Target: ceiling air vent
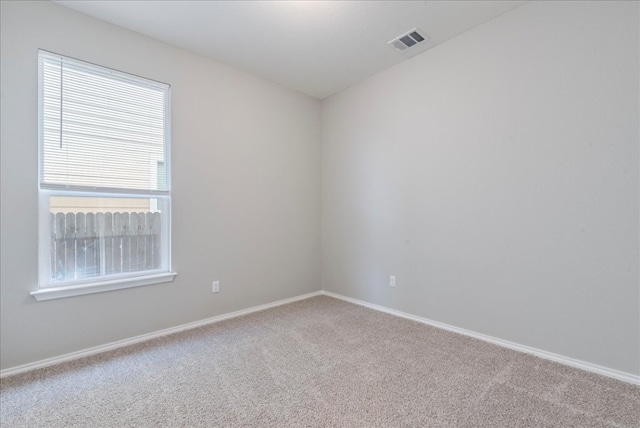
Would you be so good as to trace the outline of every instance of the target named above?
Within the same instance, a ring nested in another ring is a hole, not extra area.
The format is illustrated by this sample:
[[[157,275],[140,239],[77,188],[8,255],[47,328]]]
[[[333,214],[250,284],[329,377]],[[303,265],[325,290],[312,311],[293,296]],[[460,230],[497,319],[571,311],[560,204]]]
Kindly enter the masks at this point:
[[[403,51],[409,48],[430,39],[420,30],[415,28],[408,32],[388,42],[388,44],[392,46],[398,50]]]

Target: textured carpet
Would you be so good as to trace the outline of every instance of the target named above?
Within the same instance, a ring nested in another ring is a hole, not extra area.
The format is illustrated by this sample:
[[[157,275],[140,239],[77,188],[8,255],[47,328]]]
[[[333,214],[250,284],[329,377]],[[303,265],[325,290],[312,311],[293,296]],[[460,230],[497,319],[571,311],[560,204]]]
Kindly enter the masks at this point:
[[[75,361],[1,379],[1,427],[325,427],[640,427],[640,388],[479,341],[327,297],[321,296]]]

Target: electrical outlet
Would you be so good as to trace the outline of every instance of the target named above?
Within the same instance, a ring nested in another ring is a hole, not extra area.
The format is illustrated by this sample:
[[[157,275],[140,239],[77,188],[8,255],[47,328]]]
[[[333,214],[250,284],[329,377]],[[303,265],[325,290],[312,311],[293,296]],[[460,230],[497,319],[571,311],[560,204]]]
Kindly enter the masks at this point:
[[[389,286],[394,287],[396,286],[396,277],[394,276],[390,276],[389,282]]]
[[[219,292],[219,281],[213,281],[212,284],[212,292],[215,293]]]

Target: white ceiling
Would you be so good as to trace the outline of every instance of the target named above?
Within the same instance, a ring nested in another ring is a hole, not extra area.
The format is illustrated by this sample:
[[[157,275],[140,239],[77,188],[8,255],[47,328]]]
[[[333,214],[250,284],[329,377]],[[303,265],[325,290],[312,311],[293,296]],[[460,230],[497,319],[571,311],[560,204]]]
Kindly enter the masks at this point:
[[[225,63],[272,81],[318,98],[329,96],[361,80],[469,30],[524,3],[523,1],[147,1],[55,1],[60,4],[100,19]],[[415,27],[420,28],[430,38],[427,42],[402,52],[388,46],[387,42]]]

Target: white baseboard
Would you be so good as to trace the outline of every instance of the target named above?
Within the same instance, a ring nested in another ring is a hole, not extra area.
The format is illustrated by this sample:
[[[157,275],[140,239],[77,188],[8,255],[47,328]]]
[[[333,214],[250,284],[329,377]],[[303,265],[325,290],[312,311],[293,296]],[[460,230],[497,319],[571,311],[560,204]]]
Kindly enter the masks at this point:
[[[22,365],[6,369],[0,371],[0,379],[9,376],[77,359],[116,349],[164,336],[241,316],[275,307],[316,296],[321,295],[321,291],[310,293],[262,305],[217,316],[169,328],[98,346]]]
[[[363,301],[327,291],[318,291],[274,302],[177,326],[82,350],[6,369],[0,371],[1,378],[89,356],[168,335],[252,313],[320,295],[324,295],[339,299],[382,312],[481,340],[507,348],[539,357],[573,367],[606,376],[640,386],[640,376],[635,375],[538,349],[453,326]]]
[[[321,291],[322,294],[349,302],[382,312],[418,322],[438,328],[471,337],[517,351],[529,354],[576,368],[602,375],[633,384],[640,385],[640,376],[635,375],[598,365],[553,353],[501,339],[431,320],[403,312],[377,305],[331,292],[325,291]]]

